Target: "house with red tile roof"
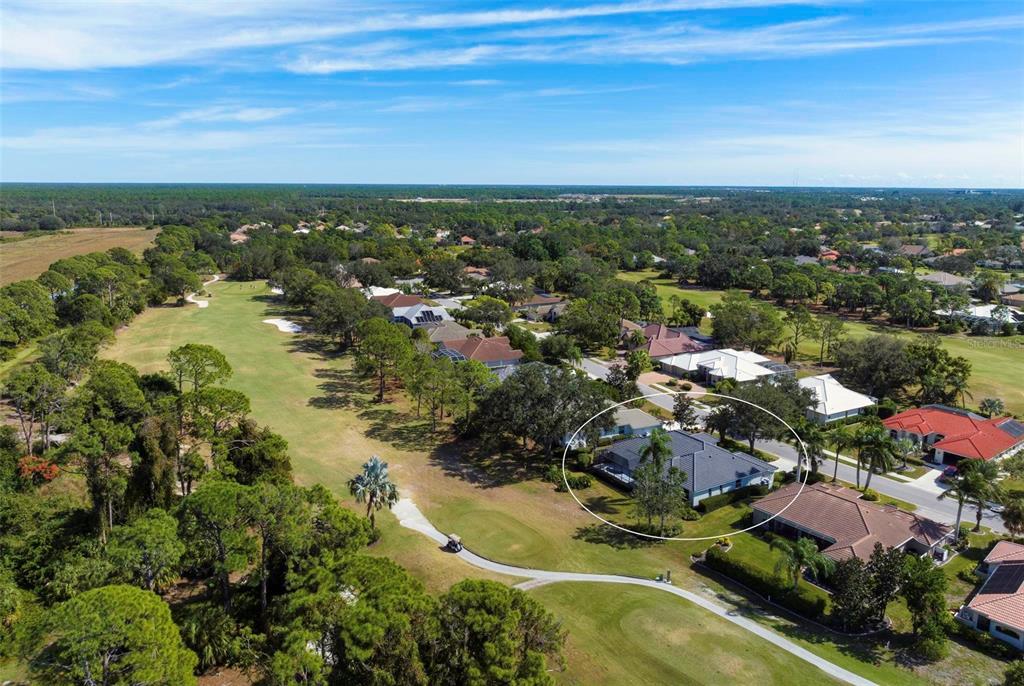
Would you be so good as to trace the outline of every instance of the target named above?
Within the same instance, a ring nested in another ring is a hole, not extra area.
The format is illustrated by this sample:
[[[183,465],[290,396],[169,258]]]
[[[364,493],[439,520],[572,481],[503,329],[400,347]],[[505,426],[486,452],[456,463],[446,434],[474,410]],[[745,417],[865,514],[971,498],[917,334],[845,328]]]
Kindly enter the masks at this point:
[[[503,336],[484,338],[472,336],[464,339],[441,341],[435,356],[446,356],[457,362],[469,360],[477,360],[493,370],[519,365],[524,352],[512,348],[508,337]]]
[[[706,346],[683,333],[660,323],[654,323],[643,326],[624,319],[620,323],[620,337],[624,343],[628,343],[631,336],[634,331],[642,333],[645,339],[645,344],[636,349],[645,350],[653,360],[688,353],[698,352],[705,350]]]
[[[868,560],[877,542],[886,548],[896,548],[908,553],[920,555],[930,554],[944,560],[946,552],[942,545],[952,534],[951,527],[889,505],[881,505],[861,499],[861,493],[841,485],[823,482],[804,486],[797,482],[783,487],[753,503],[752,507],[754,525],[764,523],[768,530],[793,538],[812,537],[826,556],[838,561],[853,557]]]
[[[1024,447],[1024,424],[1010,417],[986,418],[968,411],[941,405],[929,405],[905,411],[882,421],[895,439],[908,438],[929,451],[931,461],[940,464],[955,464],[962,459],[974,459],[991,460],[1009,456]]]
[[[981,587],[957,612],[956,618],[971,627],[984,632],[1024,652],[1024,545],[999,540],[976,570],[986,578]]]
[[[419,297],[398,292],[385,295],[375,296],[371,298],[389,308],[402,308],[411,307],[423,303],[423,300]]]

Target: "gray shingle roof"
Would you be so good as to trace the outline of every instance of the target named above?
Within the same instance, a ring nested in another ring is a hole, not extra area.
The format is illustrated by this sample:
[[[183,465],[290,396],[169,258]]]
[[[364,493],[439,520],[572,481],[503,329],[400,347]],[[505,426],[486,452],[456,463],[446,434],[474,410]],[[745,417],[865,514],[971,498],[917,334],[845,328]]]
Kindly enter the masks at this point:
[[[690,494],[699,493],[715,487],[733,483],[737,480],[758,474],[771,474],[777,470],[774,466],[745,453],[733,452],[720,447],[714,437],[703,433],[691,434],[681,431],[670,431],[669,436],[672,456],[671,465],[686,473],[685,486]],[[620,442],[611,447],[606,454],[608,459],[631,473],[641,462],[641,453],[651,440],[645,436]]]

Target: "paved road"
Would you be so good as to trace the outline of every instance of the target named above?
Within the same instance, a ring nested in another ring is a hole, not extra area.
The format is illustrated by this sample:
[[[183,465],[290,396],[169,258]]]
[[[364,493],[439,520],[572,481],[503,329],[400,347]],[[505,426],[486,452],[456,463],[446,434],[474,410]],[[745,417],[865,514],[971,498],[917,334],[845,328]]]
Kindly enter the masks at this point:
[[[888,496],[912,503],[917,506],[916,513],[936,521],[952,525],[956,519],[957,503],[952,499],[939,500],[937,494],[939,490],[935,485],[919,482],[899,482],[876,474],[871,481],[872,489]],[[790,469],[795,466],[798,453],[793,445],[777,441],[759,441],[757,448],[780,458],[775,464],[781,468]],[[585,358],[580,367],[593,378],[604,379],[608,372],[607,366],[591,358]],[[983,515],[982,523],[998,532],[1007,532],[1000,516],[989,511]],[[850,483],[856,483],[856,468],[840,462],[838,474],[839,478]],[[672,411],[674,397],[666,395],[649,398],[652,403]],[[976,513],[972,507],[965,505],[962,521],[974,524]],[[641,394],[648,395],[662,392],[647,385],[638,384]],[[831,475],[834,469],[834,463],[828,462],[821,467],[824,473]],[[702,418],[707,415],[707,411],[698,407],[697,414]],[[862,484],[867,475],[862,469],[861,476]]]
[[[518,586],[526,589],[547,583],[562,582],[577,582],[623,584],[647,587],[672,594],[687,600],[752,633],[844,682],[858,686],[873,686],[874,682],[859,676],[816,655],[769,629],[741,615],[733,609],[723,606],[697,594],[668,584],[651,580],[624,576],[552,571],[517,567],[495,562],[463,549],[457,556],[469,564],[496,573],[529,579]],[[433,526],[410,499],[406,498],[399,501],[392,509],[402,526],[418,531],[443,546],[447,543],[447,537]]]

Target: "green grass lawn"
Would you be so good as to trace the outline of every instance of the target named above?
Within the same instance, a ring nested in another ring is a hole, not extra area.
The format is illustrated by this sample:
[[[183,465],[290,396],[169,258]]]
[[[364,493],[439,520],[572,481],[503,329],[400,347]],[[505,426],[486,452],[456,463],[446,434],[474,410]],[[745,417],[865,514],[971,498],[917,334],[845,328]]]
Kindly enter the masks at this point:
[[[220,282],[210,286],[210,307],[167,307],[148,310],[122,331],[104,356],[132,363],[145,373],[164,368],[167,351],[186,342],[208,343],[222,350],[235,370],[227,385],[251,396],[253,417],[286,437],[297,483],[322,483],[354,506],[344,489],[346,481],[372,453],[389,462],[402,497],[411,497],[439,529],[459,533],[472,551],[503,562],[553,569],[630,574],[650,578],[670,568],[677,585],[713,593],[725,593],[721,585],[690,570],[689,555],[707,547],[709,542],[648,543],[616,532],[583,513],[571,496],[540,480],[545,466],[541,461],[526,461],[521,454],[479,454],[443,433],[431,435],[425,418],[417,418],[399,391],[392,391],[386,404],[373,403],[371,384],[351,371],[351,358],[320,348],[302,336],[284,334],[261,319],[289,316],[263,283]],[[401,527],[392,516],[378,516],[384,535],[371,552],[392,557],[437,592],[464,577],[495,578],[443,552],[424,536]],[[803,630],[782,617],[772,621],[756,613],[751,615],[793,635],[802,645],[880,683],[925,683],[910,671],[887,662],[874,664],[872,658]],[[684,536],[731,534],[737,544],[748,535],[735,533],[746,519],[746,507],[724,507],[694,522],[685,523]],[[631,521],[630,502],[610,486],[598,482],[578,495],[595,511],[619,521]],[[590,669],[618,669],[618,655],[598,655],[599,661],[574,648],[570,653],[570,678],[592,684]],[[601,626],[601,603],[609,589],[595,586],[591,598],[574,609],[574,622]],[[686,651],[684,642],[673,659],[680,664],[703,664],[702,644]],[[671,635],[678,627],[659,613],[649,624],[656,635]],[[794,662],[789,674],[793,680],[807,679],[818,672],[804,663]],[[707,622],[712,618],[696,608],[687,608]]]
[[[555,675],[559,683],[592,686],[630,684],[714,685],[723,684],[785,684],[794,686],[839,683],[806,663],[737,627],[683,600],[655,590],[635,587],[600,587],[591,584],[555,583],[529,591],[558,617],[569,632],[567,651],[569,670]]]
[[[1008,412],[1024,416],[1024,336],[1002,337],[976,337],[959,334],[941,336],[943,346],[953,355],[964,357],[972,363],[972,371],[970,392],[974,397],[968,401],[975,405],[988,396],[1002,399]],[[721,300],[724,291],[718,290],[680,287],[673,279],[659,279],[657,269],[637,272],[620,272],[618,278],[635,283],[644,280],[650,280],[654,285],[666,308],[670,307],[667,299],[677,294],[705,308]],[[921,335],[896,326],[886,326],[858,321],[846,321],[846,336],[860,338],[881,333],[888,333],[909,339]],[[809,340],[801,342],[798,351],[798,358],[810,361],[818,360],[819,343]],[[707,328],[709,320],[705,319],[701,328]]]

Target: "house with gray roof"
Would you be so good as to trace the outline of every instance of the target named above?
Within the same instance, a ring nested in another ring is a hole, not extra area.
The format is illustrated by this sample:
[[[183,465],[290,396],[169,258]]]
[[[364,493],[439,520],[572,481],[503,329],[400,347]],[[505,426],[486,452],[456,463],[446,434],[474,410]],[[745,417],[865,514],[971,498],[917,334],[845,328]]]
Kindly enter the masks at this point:
[[[686,474],[685,486],[690,506],[696,506],[702,499],[750,486],[772,486],[776,467],[748,454],[730,451],[718,445],[718,440],[709,434],[701,433],[692,433],[676,430],[668,432],[672,456],[667,465],[678,469]],[[632,473],[643,461],[641,454],[649,443],[649,437],[638,437],[614,444],[602,454],[602,461],[611,468],[603,472],[612,475],[620,474],[629,478],[615,478],[620,484],[632,487]]]
[[[598,437],[602,439],[614,438],[619,436],[634,437],[647,437],[657,428],[662,427],[662,421],[656,417],[640,409],[622,406],[613,410],[613,426],[601,430]],[[572,434],[568,434],[563,441],[563,444],[569,442],[571,448],[576,449],[587,445],[586,437],[581,434],[572,442]]]
[[[961,287],[970,287],[972,282],[968,279],[954,274],[940,271],[930,273],[917,277],[923,282],[947,289]]]

